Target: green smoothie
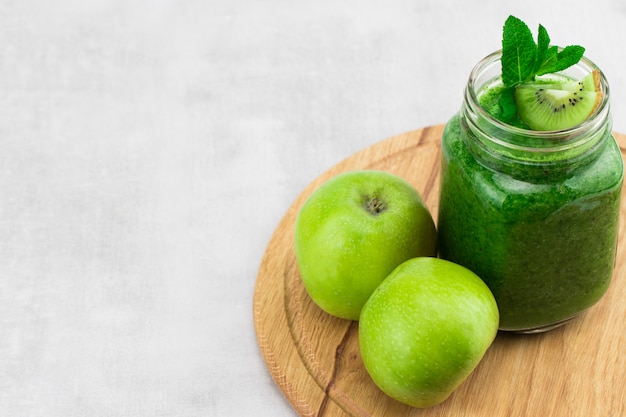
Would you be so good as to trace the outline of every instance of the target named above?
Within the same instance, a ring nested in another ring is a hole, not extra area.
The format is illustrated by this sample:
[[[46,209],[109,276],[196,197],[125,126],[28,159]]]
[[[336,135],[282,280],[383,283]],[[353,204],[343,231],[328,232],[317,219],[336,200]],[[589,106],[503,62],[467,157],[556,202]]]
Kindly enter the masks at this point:
[[[597,302],[607,289],[610,282],[615,261],[621,186],[623,173],[621,153],[614,139],[606,138],[596,159],[570,173],[557,175],[552,182],[548,171],[540,182],[528,174],[528,167],[521,165],[519,169],[504,173],[481,164],[468,145],[469,139],[457,114],[447,125],[443,135],[442,186],[438,226],[441,256],[471,269],[488,284],[497,300],[501,316],[500,329],[519,330],[537,329],[567,320]]]
[[[485,281],[495,296],[500,313],[500,329],[527,333],[546,331],[562,324],[594,305],[607,292],[612,278],[617,248],[621,193],[624,173],[622,154],[613,136],[608,82],[599,68],[584,56],[585,49],[577,44],[562,48],[553,46],[545,28],[539,25],[536,43],[528,26],[518,18],[509,15],[503,27],[502,49],[481,60],[471,71],[460,110],[445,127],[442,140],[441,185],[438,230],[440,256],[469,268]]]

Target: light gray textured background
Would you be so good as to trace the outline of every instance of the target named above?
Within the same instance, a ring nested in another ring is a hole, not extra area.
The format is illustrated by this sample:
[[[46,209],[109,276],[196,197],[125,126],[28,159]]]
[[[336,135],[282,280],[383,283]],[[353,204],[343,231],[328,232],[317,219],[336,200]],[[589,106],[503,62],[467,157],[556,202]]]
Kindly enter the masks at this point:
[[[446,121],[458,108],[469,71],[478,60],[499,47],[502,23],[511,12],[531,24],[544,23],[555,43],[579,43],[587,47],[587,55],[603,68],[611,84],[615,131],[626,132],[626,3],[622,0],[567,1],[353,0],[312,1],[256,0],[160,1],[0,0],[0,417],[295,416],[271,379],[257,347],[252,318],[252,296],[259,262],[272,232],[294,198],[314,177],[354,152],[392,135]]]

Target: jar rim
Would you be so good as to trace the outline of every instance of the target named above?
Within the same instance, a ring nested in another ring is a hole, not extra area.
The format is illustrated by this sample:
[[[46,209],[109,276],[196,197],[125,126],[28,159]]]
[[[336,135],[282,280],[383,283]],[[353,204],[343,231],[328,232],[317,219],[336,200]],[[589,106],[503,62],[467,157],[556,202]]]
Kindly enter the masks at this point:
[[[460,118],[464,140],[478,161],[492,168],[512,173],[517,172],[522,165],[528,168],[526,176],[541,180],[544,176],[543,171],[549,167],[551,171],[573,172],[576,167],[584,166],[597,156],[606,142],[606,138],[612,134],[612,122],[610,111],[608,83],[604,75],[592,61],[583,57],[579,63],[558,74],[575,79],[580,79],[585,74],[597,68],[600,73],[600,84],[603,95],[599,108],[583,122],[569,129],[546,131],[537,131],[507,124],[495,118],[480,103],[480,93],[502,85],[500,59],[503,51],[498,50],[479,61],[471,72],[466,86]]]

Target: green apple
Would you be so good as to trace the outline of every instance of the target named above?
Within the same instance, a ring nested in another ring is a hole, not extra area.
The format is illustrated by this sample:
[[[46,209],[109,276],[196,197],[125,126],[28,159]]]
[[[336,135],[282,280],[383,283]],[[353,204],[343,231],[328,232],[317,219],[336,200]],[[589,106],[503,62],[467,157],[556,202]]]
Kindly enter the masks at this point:
[[[403,403],[420,408],[429,407],[443,402],[474,370],[495,338],[499,323],[499,313],[494,297],[484,282],[471,271],[459,265],[437,258],[417,258],[405,262],[393,271],[375,291],[363,308],[359,323],[359,341],[362,360],[373,381],[387,395]]]
[[[307,291],[314,302],[325,311],[334,316],[354,320],[358,320],[363,305],[383,279],[404,261],[417,256],[435,256],[437,249],[435,224],[418,191],[403,179],[385,171],[360,170],[343,173],[332,178],[315,190],[300,209],[295,225],[295,248],[296,258],[302,280]]]

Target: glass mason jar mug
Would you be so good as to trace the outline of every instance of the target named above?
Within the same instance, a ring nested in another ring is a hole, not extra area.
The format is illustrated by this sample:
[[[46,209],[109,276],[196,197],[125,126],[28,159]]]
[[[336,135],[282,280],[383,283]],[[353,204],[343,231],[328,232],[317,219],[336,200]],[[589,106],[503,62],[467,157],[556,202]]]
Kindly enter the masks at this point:
[[[480,96],[500,82],[500,52],[496,52],[479,62],[470,75],[460,112],[451,118],[444,130],[442,141],[441,191],[438,218],[440,256],[469,268],[482,278],[491,289],[498,303],[501,329],[520,332],[542,332],[561,325],[596,303],[609,288],[615,262],[623,171],[621,151],[612,135],[608,82],[601,74],[602,101],[596,111],[582,124],[567,130],[542,132],[523,129],[505,124],[492,117],[479,103]],[[566,71],[565,76],[578,80],[597,66],[584,57],[579,63]]]

